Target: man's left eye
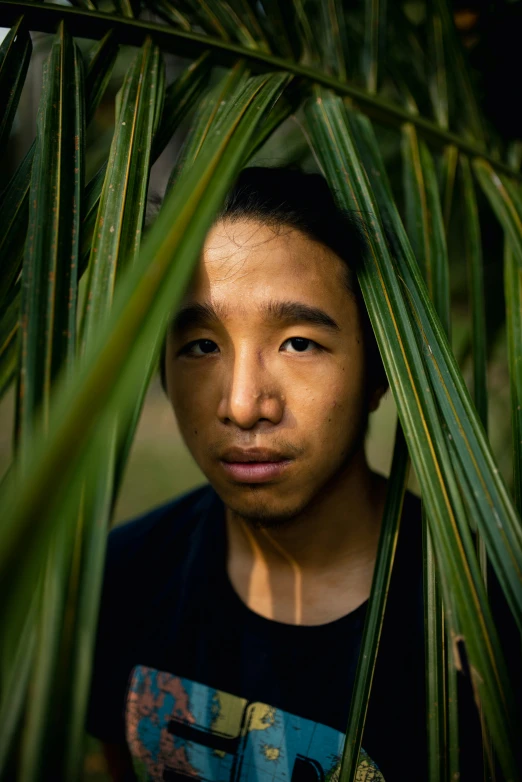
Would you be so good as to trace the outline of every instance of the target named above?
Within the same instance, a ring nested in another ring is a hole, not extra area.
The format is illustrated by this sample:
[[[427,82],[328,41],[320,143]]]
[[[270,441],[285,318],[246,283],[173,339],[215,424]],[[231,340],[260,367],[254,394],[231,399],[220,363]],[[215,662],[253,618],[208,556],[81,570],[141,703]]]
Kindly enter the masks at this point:
[[[207,355],[212,355],[219,351],[217,344],[213,340],[205,339],[198,339],[190,342],[181,349],[178,355],[184,355],[192,357],[201,357]]]
[[[310,339],[296,337],[287,339],[281,346],[280,350],[282,350],[293,353],[302,353],[309,352],[320,347],[317,343]]]

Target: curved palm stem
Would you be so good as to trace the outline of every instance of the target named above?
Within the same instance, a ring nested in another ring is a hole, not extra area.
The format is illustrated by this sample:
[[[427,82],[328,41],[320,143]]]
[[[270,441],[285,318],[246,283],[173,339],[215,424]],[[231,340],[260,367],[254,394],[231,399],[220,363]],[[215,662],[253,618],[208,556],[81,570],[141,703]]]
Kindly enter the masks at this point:
[[[399,126],[407,122],[415,126],[425,139],[439,146],[453,144],[469,156],[479,156],[488,161],[496,170],[522,180],[521,175],[508,165],[489,155],[482,146],[457,135],[422,117],[410,113],[404,109],[362,89],[317,70],[271,54],[259,49],[249,48],[205,35],[181,31],[165,25],[50,3],[38,4],[24,0],[3,0],[0,4],[2,25],[13,25],[23,12],[29,30],[54,33],[61,20],[66,20],[70,34],[85,38],[101,39],[111,27],[118,44],[141,46],[146,36],[151,35],[163,51],[168,51],[180,56],[195,56],[206,50],[212,49],[216,63],[230,65],[241,57],[267,70],[282,70],[316,84],[330,88],[340,95],[351,98],[364,113],[381,123]]]

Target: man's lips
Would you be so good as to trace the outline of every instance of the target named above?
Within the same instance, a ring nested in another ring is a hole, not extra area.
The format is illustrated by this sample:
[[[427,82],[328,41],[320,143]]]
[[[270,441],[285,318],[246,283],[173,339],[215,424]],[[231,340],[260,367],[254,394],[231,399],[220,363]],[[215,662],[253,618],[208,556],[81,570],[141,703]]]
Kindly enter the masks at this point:
[[[238,482],[249,483],[260,483],[272,480],[285,471],[292,461],[289,456],[280,452],[259,448],[245,449],[233,448],[226,451],[220,458],[221,465],[229,477]]]

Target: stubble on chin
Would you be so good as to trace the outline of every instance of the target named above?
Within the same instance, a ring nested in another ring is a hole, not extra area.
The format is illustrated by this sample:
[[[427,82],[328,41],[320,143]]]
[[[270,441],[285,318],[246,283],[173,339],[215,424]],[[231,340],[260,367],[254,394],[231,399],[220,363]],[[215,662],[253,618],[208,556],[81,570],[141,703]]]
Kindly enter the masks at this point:
[[[262,490],[256,486],[250,486],[248,490],[248,502],[240,503],[226,503],[232,519],[244,522],[254,529],[259,530],[263,529],[268,530],[279,529],[290,526],[297,521],[303,508],[299,507],[292,507],[277,509],[262,496]]]

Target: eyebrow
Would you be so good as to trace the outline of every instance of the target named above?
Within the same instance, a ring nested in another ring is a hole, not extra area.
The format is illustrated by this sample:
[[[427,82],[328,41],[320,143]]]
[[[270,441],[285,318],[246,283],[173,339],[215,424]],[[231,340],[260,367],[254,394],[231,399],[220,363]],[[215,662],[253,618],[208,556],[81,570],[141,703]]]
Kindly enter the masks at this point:
[[[340,327],[336,321],[322,309],[301,302],[291,301],[270,301],[263,305],[262,310],[270,319],[287,325],[299,323],[322,327],[334,331],[340,331]],[[204,327],[223,319],[226,312],[222,307],[217,308],[210,303],[189,302],[182,306],[174,318],[172,324],[172,329],[179,332],[193,328]]]
[[[322,309],[304,303],[291,301],[274,301],[268,303],[264,309],[271,318],[288,324],[299,323],[303,323],[321,327],[336,331],[340,330],[338,323]]]
[[[173,319],[171,327],[173,331],[183,331],[192,328],[208,326],[210,323],[219,321],[219,315],[214,306],[209,303],[204,303],[190,302],[181,306]]]

